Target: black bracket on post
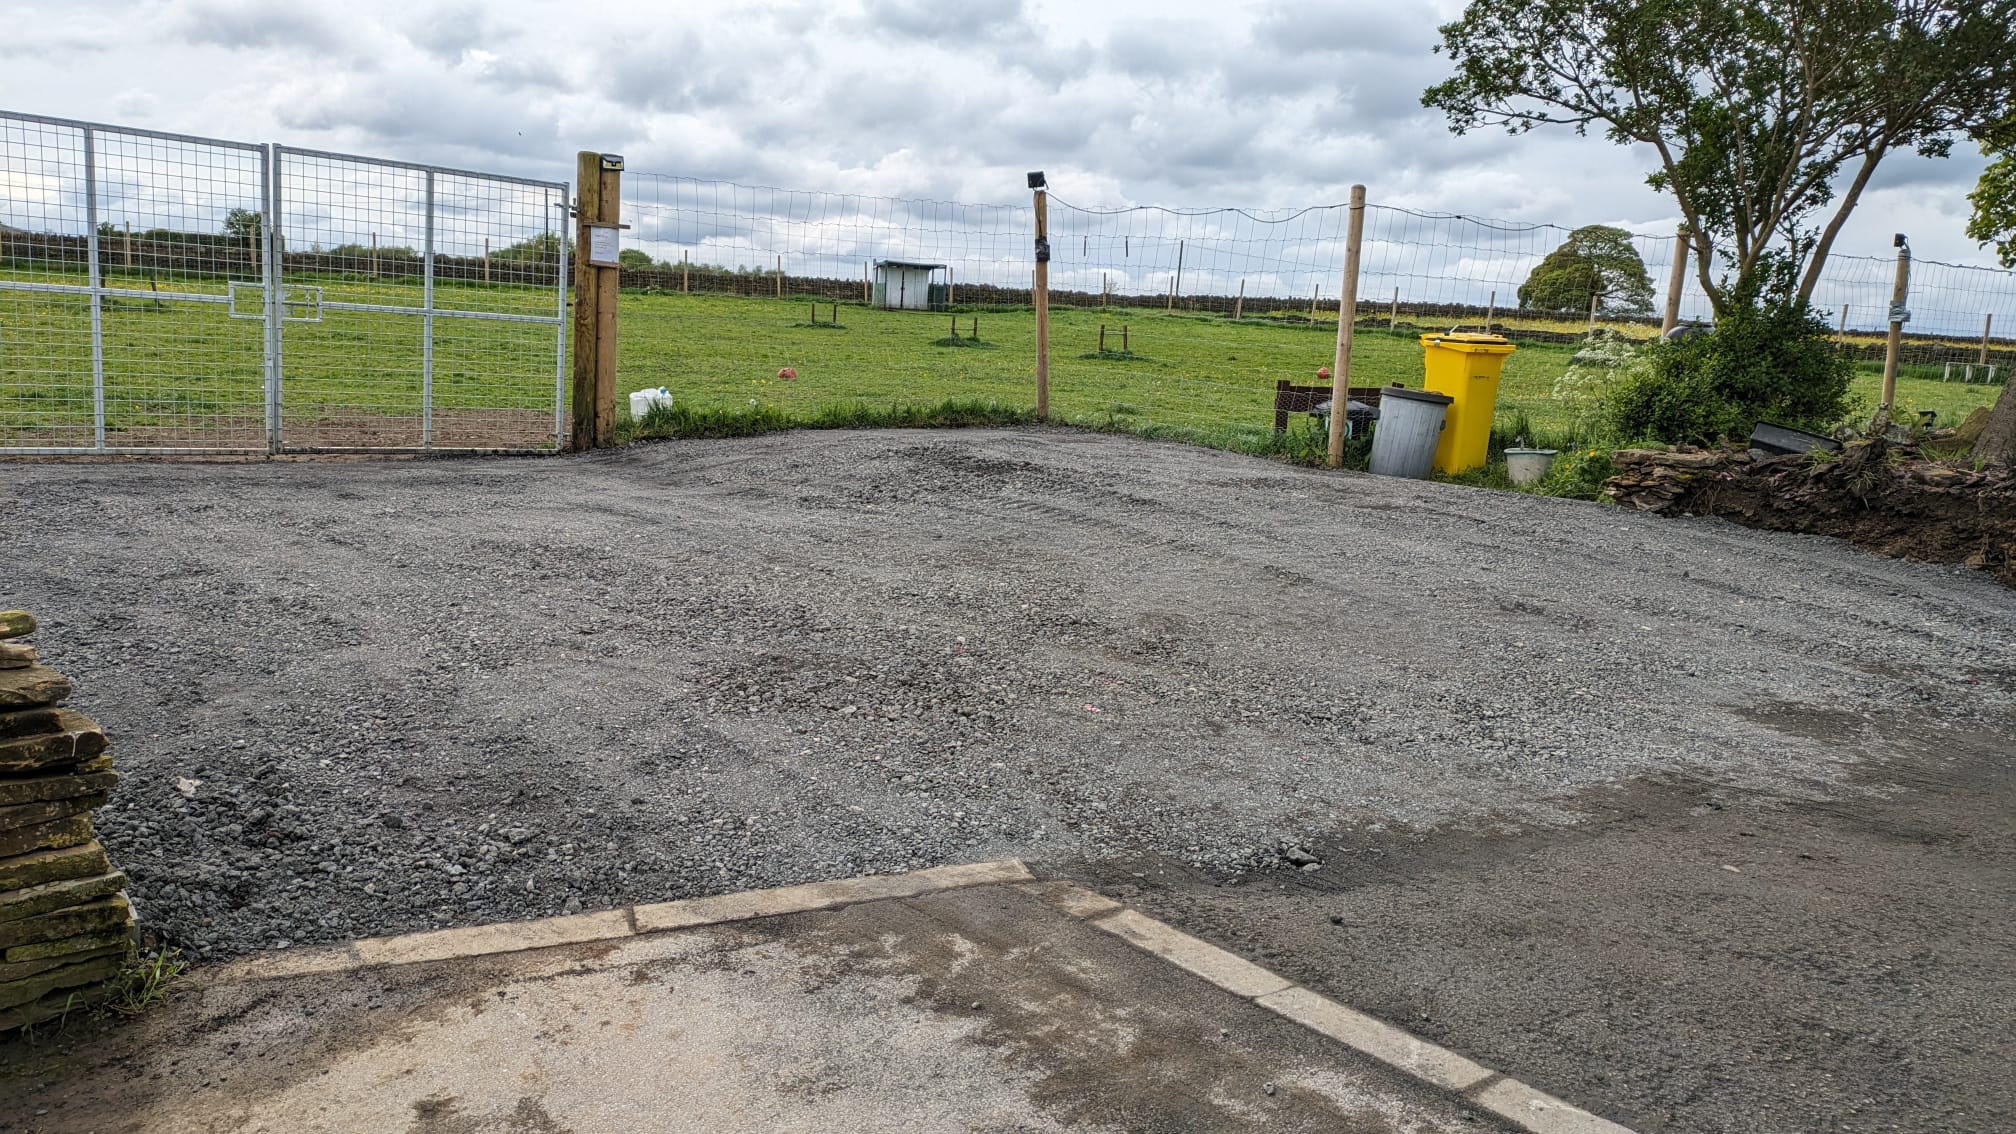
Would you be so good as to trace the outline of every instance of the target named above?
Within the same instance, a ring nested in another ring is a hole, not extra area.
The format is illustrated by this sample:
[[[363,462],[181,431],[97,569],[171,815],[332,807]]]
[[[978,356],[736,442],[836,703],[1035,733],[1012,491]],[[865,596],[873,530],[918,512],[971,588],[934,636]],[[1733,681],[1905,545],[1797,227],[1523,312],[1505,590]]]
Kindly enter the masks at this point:
[[[1051,252],[1049,240],[1045,238],[1038,238],[1035,242],[1035,258],[1037,262],[1042,263],[1051,261]]]

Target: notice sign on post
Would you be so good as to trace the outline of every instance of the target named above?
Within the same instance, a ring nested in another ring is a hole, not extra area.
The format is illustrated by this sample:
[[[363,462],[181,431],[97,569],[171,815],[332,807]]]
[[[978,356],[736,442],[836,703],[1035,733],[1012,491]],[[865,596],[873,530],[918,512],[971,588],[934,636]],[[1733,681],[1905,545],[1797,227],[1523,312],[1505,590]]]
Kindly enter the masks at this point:
[[[620,237],[620,225],[592,224],[588,226],[589,237],[588,262],[592,265],[600,267],[619,267]]]

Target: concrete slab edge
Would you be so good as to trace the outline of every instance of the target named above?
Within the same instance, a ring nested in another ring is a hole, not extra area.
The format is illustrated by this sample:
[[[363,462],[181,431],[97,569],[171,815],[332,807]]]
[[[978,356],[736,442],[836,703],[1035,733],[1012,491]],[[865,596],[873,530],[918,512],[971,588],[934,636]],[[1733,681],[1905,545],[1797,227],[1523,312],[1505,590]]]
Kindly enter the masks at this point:
[[[625,939],[644,934],[841,907],[862,902],[911,897],[975,886],[1032,882],[1035,878],[1018,859],[929,868],[897,875],[877,875],[524,921],[445,929],[358,940],[344,945],[281,950],[232,962],[206,974],[210,984],[230,984],[342,972],[356,969],[471,958],[559,946]]]
[[[1485,1067],[1461,1055],[1350,1008],[1257,965],[1083,887],[1068,882],[1040,882],[1020,887],[1061,910],[1211,983],[1335,1041],[1413,1079],[1460,1096],[1531,1134],[1634,1134],[1631,1130]]]

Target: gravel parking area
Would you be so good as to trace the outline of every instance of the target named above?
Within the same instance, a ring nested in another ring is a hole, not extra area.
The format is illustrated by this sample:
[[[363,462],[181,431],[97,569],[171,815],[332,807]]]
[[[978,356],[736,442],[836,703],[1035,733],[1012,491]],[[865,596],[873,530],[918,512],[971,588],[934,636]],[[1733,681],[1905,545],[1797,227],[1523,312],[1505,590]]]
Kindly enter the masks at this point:
[[[1798,705],[1994,737],[2016,720],[2016,594],[1969,570],[1886,560],[1825,539],[1752,532],[1714,520],[1644,518],[1612,507],[1298,469],[1213,451],[1060,430],[797,434],[541,460],[0,465],[0,524],[8,549],[0,602],[38,612],[44,656],[78,682],[77,706],[103,721],[126,779],[99,824],[147,925],[201,959],[278,946],[1013,855],[1054,872],[1199,886],[1324,876],[1340,852],[1404,832],[1462,831],[1466,839],[1580,829],[1595,793],[1659,779],[1818,808],[1886,790],[1865,775],[1891,753],[1871,728],[1854,744],[1768,716]]]

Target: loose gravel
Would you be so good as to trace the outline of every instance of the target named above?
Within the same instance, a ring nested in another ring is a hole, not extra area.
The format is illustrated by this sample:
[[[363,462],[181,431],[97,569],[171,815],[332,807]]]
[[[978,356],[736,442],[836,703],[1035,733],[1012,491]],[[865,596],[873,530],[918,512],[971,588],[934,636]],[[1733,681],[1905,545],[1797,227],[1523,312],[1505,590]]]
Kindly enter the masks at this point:
[[[43,656],[77,680],[75,704],[107,727],[125,781],[99,821],[147,926],[197,957],[1011,855],[1053,868],[1157,854],[1225,875],[1313,867],[1318,841],[1391,825],[1571,822],[1574,791],[1662,770],[1810,795],[1840,789],[1843,755],[1760,727],[1746,711],[1768,702],[1847,703],[1952,721],[1987,720],[2016,706],[2016,596],[1973,572],[1876,558],[1833,540],[1751,532],[1719,521],[1649,519],[1613,507],[1299,469],[1208,450],[1064,431],[795,433],[543,460],[0,465],[1,603],[38,612]]]

